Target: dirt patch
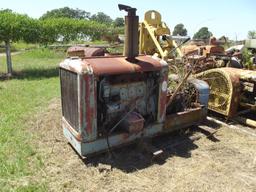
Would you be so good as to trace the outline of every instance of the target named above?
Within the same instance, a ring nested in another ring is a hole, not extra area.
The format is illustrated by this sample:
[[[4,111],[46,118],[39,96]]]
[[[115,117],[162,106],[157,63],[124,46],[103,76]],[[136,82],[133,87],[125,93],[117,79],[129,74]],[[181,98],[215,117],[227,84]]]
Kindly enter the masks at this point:
[[[60,110],[60,100],[54,100],[44,113],[37,116],[34,122],[37,138],[35,142],[38,152],[43,159],[44,165],[43,169],[38,173],[34,177],[38,180],[48,183],[50,191],[138,191],[224,191],[255,191],[256,187],[256,138],[239,132],[222,127],[218,131],[214,140],[203,138],[194,142],[190,141],[186,135],[172,134],[170,136],[160,137],[156,142],[162,141],[175,142],[181,139],[188,139],[183,144],[172,148],[167,151],[165,160],[161,162],[152,162],[148,155],[141,152],[137,145],[133,145],[114,151],[115,158],[110,158],[108,154],[98,156],[85,162],[79,157],[67,142],[63,135],[60,122],[61,117]]]

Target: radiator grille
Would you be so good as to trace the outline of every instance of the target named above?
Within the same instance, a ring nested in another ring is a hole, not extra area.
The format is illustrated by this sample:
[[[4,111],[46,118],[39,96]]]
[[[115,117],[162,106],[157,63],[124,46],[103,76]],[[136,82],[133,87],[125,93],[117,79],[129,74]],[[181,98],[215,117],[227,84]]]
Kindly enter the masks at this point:
[[[66,70],[61,68],[60,71],[61,90],[62,108],[62,114],[69,123],[75,130],[79,131],[79,125],[78,120],[79,122],[78,107],[78,87],[77,74]]]
[[[218,69],[213,69],[215,70],[209,70],[205,72],[199,74],[198,78],[199,77],[206,81],[209,84],[210,90],[208,105],[209,109],[221,114],[228,116],[230,112],[230,105],[232,97],[232,84],[228,81],[228,77],[223,73],[219,73]]]

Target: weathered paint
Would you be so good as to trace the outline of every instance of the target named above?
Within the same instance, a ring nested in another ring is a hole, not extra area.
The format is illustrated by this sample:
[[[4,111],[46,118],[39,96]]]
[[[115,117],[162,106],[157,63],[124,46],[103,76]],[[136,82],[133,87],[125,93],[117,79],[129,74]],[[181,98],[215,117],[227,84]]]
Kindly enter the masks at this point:
[[[226,94],[226,99],[225,103],[227,103],[225,108],[223,107],[218,107],[214,106],[216,105],[213,101],[209,100],[208,107],[211,110],[224,115],[228,117],[232,117],[236,115],[237,113],[238,108],[240,100],[240,92],[241,92],[239,72],[242,69],[229,68],[225,67],[227,68],[220,68],[208,70],[204,72],[198,74],[195,76],[207,82],[209,82],[208,83],[210,87],[210,96],[215,99],[217,97],[213,95],[217,95]],[[226,84],[218,85],[218,87],[213,87],[212,82],[216,82],[214,81],[216,80],[212,81],[212,78],[217,78],[225,80],[227,82]],[[223,86],[227,86],[227,92],[223,93],[222,90]],[[217,92],[214,90],[218,90],[218,93],[214,93]]]
[[[113,135],[109,136],[109,144],[111,148],[114,148],[122,146],[126,144],[128,144],[135,141],[143,136],[144,137],[152,137],[161,133],[162,131],[162,124],[154,124],[147,127],[145,128],[143,134],[142,132],[130,134],[125,133]],[[81,144],[82,156],[86,156],[91,155],[95,153],[103,152],[107,150],[108,148],[107,140],[106,138],[102,138],[92,142],[82,143]]]
[[[81,147],[82,147],[81,143],[82,142],[75,138],[74,136],[70,130],[64,125],[62,126],[63,130],[63,133],[65,137],[68,141],[74,148],[79,155],[82,156],[82,152]]]
[[[164,124],[152,124],[144,128],[143,132],[135,133],[127,134],[129,133],[124,133],[112,135],[109,136],[109,142],[111,148],[119,147],[125,144],[128,144],[135,141],[143,136],[144,137],[151,137],[162,134],[167,132],[171,132],[175,130],[179,129],[200,123],[206,116],[206,111],[200,108],[196,108],[189,111],[182,112],[170,115],[167,116]],[[102,138],[92,141],[85,142],[81,142],[74,137],[74,136],[66,126],[64,126],[64,134],[65,136],[71,144],[78,152],[82,156],[86,156],[106,151],[108,149],[107,138]]]
[[[62,127],[65,127],[73,136],[76,140],[80,142],[82,141],[82,137],[80,132],[78,132],[68,123],[64,117],[62,117]]]
[[[202,107],[197,107],[199,108],[190,109],[187,111],[180,112],[166,116],[166,120],[164,123],[164,132],[168,132],[173,131],[179,129],[183,129],[181,128],[192,126],[190,125],[195,125],[199,123],[205,119],[207,114],[207,110],[206,112]]]
[[[114,58],[94,59],[86,59],[85,62],[87,62],[91,64],[94,71],[96,75],[100,75],[107,74],[111,75],[116,74],[122,74],[138,72],[152,71],[156,71],[161,69],[161,65],[156,61],[147,56],[141,56],[136,58],[136,62],[132,63],[121,57]]]
[[[197,79],[194,78],[192,79],[187,80],[194,85],[198,93],[198,98],[197,98],[199,103],[202,105],[204,105],[206,107],[208,106],[209,94],[209,85],[204,81]]]
[[[118,56],[102,57],[91,57],[82,59],[80,58],[68,58],[64,60],[64,61],[60,63],[60,67],[64,68],[71,71],[81,74],[89,72],[88,71],[88,66],[89,66],[93,69],[94,75],[98,75],[97,76],[106,74],[110,75],[119,74],[123,74],[139,72],[158,71],[162,69],[162,62],[159,61],[149,56],[148,56],[142,55],[144,56],[137,56],[133,62],[129,62],[126,58],[121,56],[117,57]]]
[[[161,79],[159,85],[159,90],[158,107],[158,122],[160,123],[164,122],[165,118],[166,110],[166,106],[167,92],[168,76],[168,69],[167,65],[162,65],[165,66],[161,71]]]
[[[102,75],[106,74],[110,75],[119,74],[123,74],[127,79],[133,73],[141,72],[142,76],[146,72],[155,72],[159,73],[158,90],[157,117],[157,121],[143,128],[143,130],[139,132],[135,132],[127,133],[123,132],[119,134],[115,133],[109,135],[109,142],[111,147],[117,147],[132,142],[141,137],[151,137],[166,132],[172,131],[178,128],[182,128],[200,122],[205,117],[206,113],[205,108],[201,107],[200,110],[193,110],[175,114],[166,117],[166,101],[167,93],[168,71],[168,67],[167,63],[147,56],[138,56],[136,62],[132,63],[128,61],[123,57],[107,57],[99,59],[100,58],[90,58],[74,60],[68,60],[61,64],[62,67],[71,71],[76,71],[79,75],[78,81],[79,93],[79,118],[80,132],[74,132],[73,128],[63,119],[63,124],[64,134],[73,147],[77,150],[80,155],[85,156],[100,152],[107,150],[108,146],[106,137],[98,137],[97,133],[97,79]],[[208,89],[204,85],[199,83],[198,89],[203,89],[198,93],[207,94],[204,89]],[[202,98],[198,100],[205,102],[206,98]]]
[[[82,138],[86,141],[96,140],[97,136],[97,127],[96,123],[97,113],[97,103],[95,99],[96,97],[97,99],[96,84],[94,81],[94,76],[91,74],[87,74],[83,76],[82,81],[82,85],[84,85],[80,88],[83,90],[82,93],[81,97],[83,101],[81,111],[82,116],[80,116],[81,120],[82,120],[81,127],[84,137]]]

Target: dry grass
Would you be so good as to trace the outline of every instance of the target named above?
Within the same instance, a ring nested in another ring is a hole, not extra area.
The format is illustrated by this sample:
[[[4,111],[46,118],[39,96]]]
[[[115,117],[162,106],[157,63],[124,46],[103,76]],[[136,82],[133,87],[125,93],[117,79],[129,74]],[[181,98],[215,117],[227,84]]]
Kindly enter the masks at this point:
[[[137,191],[222,191],[255,191],[256,187],[256,141],[254,137],[222,127],[216,134],[217,141],[214,142],[206,138],[193,142],[188,142],[171,150],[167,151],[167,157],[163,163],[154,163],[134,145],[115,151],[116,159],[110,159],[108,155],[102,155],[95,158],[86,163],[83,162],[74,151],[63,136],[60,121],[60,101],[56,99],[52,103],[43,114],[38,115],[33,127],[38,135],[38,139],[34,142],[37,146],[38,152],[42,157],[44,164],[44,168],[33,177],[32,179],[47,183],[50,191]],[[176,135],[171,135],[168,139],[178,140],[181,136]],[[108,165],[112,165],[112,169],[108,168]]]

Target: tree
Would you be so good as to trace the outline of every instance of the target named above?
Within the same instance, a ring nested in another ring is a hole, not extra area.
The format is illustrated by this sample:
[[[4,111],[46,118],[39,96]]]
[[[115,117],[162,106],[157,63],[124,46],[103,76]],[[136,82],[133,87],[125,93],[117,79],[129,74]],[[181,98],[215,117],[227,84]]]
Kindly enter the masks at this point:
[[[98,13],[91,16],[91,20],[94,21],[98,22],[99,23],[107,24],[111,24],[113,21],[110,16],[109,16],[102,12],[98,12]]]
[[[40,26],[40,34],[39,38],[40,42],[46,46],[50,43],[54,43],[55,42],[59,39],[63,39],[63,42],[68,42],[72,40],[76,40],[84,37],[89,38],[92,40],[98,40],[103,38],[104,36],[108,35],[115,36],[119,33],[123,32],[123,28],[110,26],[93,21],[89,20],[82,20],[67,18],[53,18],[49,19],[39,20]]]
[[[20,14],[14,13],[11,11],[2,10],[1,12],[0,10],[0,42],[2,41],[5,43],[6,51],[7,64],[8,74],[12,75],[12,71],[11,50],[11,42],[14,42],[19,40],[23,40],[27,42],[36,42],[39,35],[39,27],[37,21],[37,20],[31,18],[26,15],[22,15]]]
[[[47,11],[46,13],[42,15],[40,19],[58,18],[62,18],[62,17],[66,18],[81,19],[89,19],[90,17],[90,13],[83,10],[78,9],[74,9],[67,7],[62,7],[64,8],[54,9],[50,11]]]
[[[207,27],[201,27],[203,28],[199,29],[199,31],[194,34],[193,39],[209,39],[213,34],[209,31]]]
[[[117,27],[123,27],[125,24],[125,22],[123,18],[121,17],[117,17],[114,21],[114,26]]]
[[[248,31],[248,38],[251,39],[256,39],[256,31],[252,30],[253,31]]]
[[[187,29],[183,27],[185,26],[181,23],[179,24],[177,24],[174,28],[173,35],[175,35],[186,36],[187,34]]]
[[[3,12],[12,12],[12,10],[10,9],[1,9],[0,11]]]

